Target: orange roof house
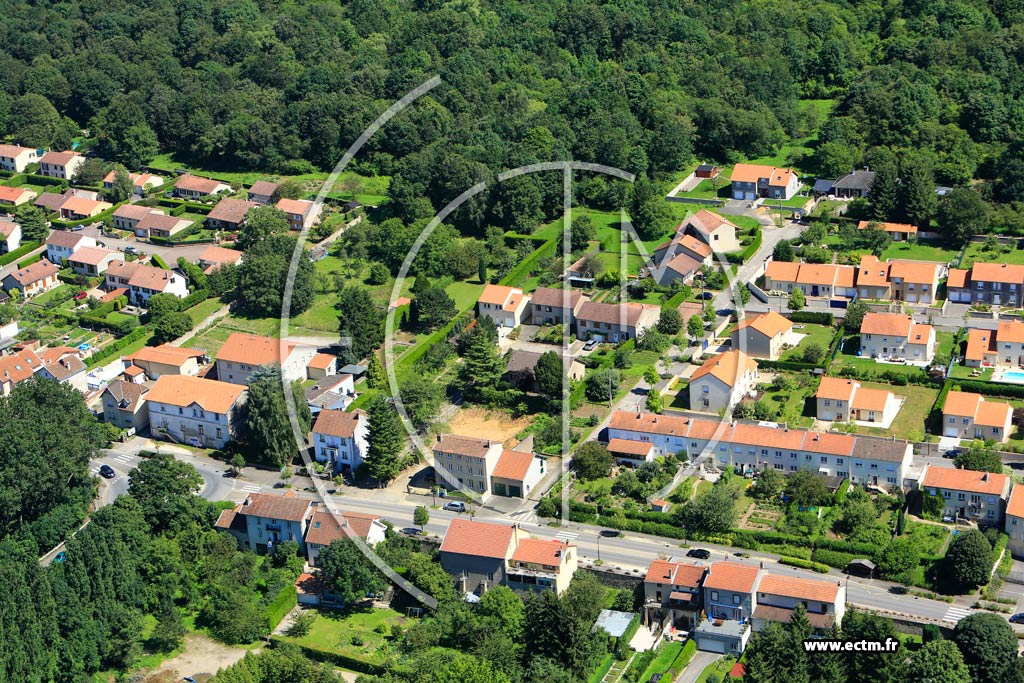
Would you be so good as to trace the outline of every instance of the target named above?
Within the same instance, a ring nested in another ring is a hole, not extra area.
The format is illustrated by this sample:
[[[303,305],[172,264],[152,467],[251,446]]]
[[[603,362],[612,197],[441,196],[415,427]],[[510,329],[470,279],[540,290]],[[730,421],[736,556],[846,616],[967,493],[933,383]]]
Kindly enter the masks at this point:
[[[155,383],[146,399],[151,403],[162,403],[169,406],[186,407],[194,404],[212,413],[226,414],[239,402],[246,390],[243,386],[186,375],[162,375]]]
[[[505,560],[510,557],[516,545],[516,528],[512,525],[500,524],[462,519],[452,519],[440,548],[442,564],[445,565],[445,556],[464,555],[473,557]]]
[[[931,466],[927,469],[922,485],[927,489],[955,491],[1006,497],[1009,491],[1010,479],[1002,474],[944,467]]]
[[[968,392],[949,391],[942,411],[943,436],[990,440],[1002,443],[1008,441],[1012,432],[1012,419],[1013,407],[1008,403],[988,401],[980,394]]]
[[[525,296],[522,289],[488,283],[478,299],[477,308],[478,315],[492,318],[498,326],[513,328],[520,326],[530,298]]]

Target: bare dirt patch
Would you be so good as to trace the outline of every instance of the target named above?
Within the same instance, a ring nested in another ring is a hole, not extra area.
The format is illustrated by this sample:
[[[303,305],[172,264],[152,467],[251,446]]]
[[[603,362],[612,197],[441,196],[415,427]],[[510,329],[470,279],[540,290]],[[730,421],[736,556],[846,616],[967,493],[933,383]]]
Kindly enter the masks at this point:
[[[213,675],[219,670],[227,667],[242,659],[248,650],[241,648],[224,645],[200,634],[189,634],[185,636],[183,653],[161,663],[156,673],[167,672],[176,672],[178,676],[189,676],[194,677],[198,680],[204,680],[201,675]],[[259,650],[251,650],[255,653]]]
[[[516,435],[531,424],[530,418],[526,417],[514,419],[506,413],[499,411],[491,411],[481,408],[471,408],[460,411],[451,418],[449,425],[451,432],[459,435],[480,438],[500,439],[506,447],[514,445]]]

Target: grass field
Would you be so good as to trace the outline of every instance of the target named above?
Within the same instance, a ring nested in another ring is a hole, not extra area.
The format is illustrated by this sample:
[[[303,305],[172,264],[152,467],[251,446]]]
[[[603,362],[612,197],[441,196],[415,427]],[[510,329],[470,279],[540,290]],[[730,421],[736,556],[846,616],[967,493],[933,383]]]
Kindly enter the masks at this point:
[[[927,242],[893,242],[882,252],[880,260],[895,259],[932,261],[948,263],[955,259],[959,252],[955,250],[948,249],[935,243]]]
[[[405,630],[417,621],[390,609],[364,609],[337,611],[322,609],[315,611],[316,618],[307,635],[299,638],[285,638],[297,643],[328,652],[334,652],[374,664],[381,664],[386,658],[386,645],[391,643],[390,627],[397,624]],[[389,631],[385,634],[377,633],[375,629],[380,625],[385,626]]]
[[[798,387],[791,390],[767,391],[759,400],[774,408],[779,408],[781,412],[776,421],[788,423],[789,426],[807,428],[813,424],[815,406],[811,398],[815,392],[815,388],[811,385],[803,388]]]
[[[805,335],[796,347],[785,351],[780,355],[780,360],[789,361],[799,361],[805,348],[815,344],[827,350],[830,346],[836,334],[836,330],[830,326],[814,324],[804,324],[801,329],[794,329],[794,332]]]
[[[861,382],[861,387],[888,390],[898,396],[903,396],[905,400],[900,410],[889,429],[858,427],[858,433],[881,435],[893,435],[900,439],[906,439],[914,435],[920,440],[925,433],[924,422],[927,418],[938,394],[940,389],[930,387],[910,385],[906,386],[896,386],[885,383],[867,382]]]
[[[223,304],[219,299],[215,298],[201,302],[185,311],[189,316],[192,323],[193,327],[198,324],[207,317],[219,309]]]
[[[1024,250],[1015,249],[1011,246],[1007,246],[993,251],[984,250],[984,244],[977,243],[973,243],[967,247],[964,258],[965,263],[969,260],[973,262],[988,262],[1014,264],[1020,265],[1024,263]]]
[[[888,371],[899,372],[905,374],[918,374],[922,371],[919,366],[890,363],[879,363],[869,357],[858,357],[856,354],[859,347],[859,335],[853,335],[845,339],[842,343],[842,348],[831,365],[832,369],[850,366],[877,373]],[[943,348],[943,334],[950,335],[946,344],[946,350],[951,347],[952,337],[951,333],[938,333],[936,346],[937,352]]]
[[[659,647],[655,658],[643,673],[639,679],[641,681],[649,681],[653,674],[664,674],[672,663],[682,650],[683,643],[676,641],[671,641],[663,644]],[[674,672],[677,674],[681,672]]]

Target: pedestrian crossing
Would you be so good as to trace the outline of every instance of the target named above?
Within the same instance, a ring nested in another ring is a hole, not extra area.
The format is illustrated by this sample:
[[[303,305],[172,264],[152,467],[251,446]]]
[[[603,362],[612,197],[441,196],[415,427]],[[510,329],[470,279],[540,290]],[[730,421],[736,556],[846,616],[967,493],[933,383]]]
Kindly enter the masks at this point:
[[[970,615],[973,614],[973,610],[954,606],[948,609],[943,619],[944,621],[956,623]]]
[[[113,452],[109,454],[109,458],[115,461],[126,464],[132,461],[133,456],[126,454],[118,452]]]
[[[250,493],[257,493],[261,492],[263,487],[256,485],[248,484],[240,487],[243,492]]]
[[[561,531],[556,534],[555,538],[566,543],[570,543],[575,540],[579,537],[579,533],[568,531]]]

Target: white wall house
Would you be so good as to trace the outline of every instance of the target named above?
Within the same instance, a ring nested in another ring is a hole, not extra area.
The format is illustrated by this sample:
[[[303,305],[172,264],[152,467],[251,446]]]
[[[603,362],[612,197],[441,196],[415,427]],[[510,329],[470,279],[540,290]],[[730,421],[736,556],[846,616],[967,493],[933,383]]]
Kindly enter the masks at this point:
[[[337,410],[321,410],[318,415],[312,433],[315,456],[317,461],[328,465],[333,472],[349,475],[363,463],[368,447],[367,437],[368,431],[368,422],[366,413],[360,410],[345,412]]]
[[[205,448],[222,448],[237,436],[241,411],[246,399],[246,387],[187,375],[162,375],[154,384],[147,397],[151,430],[156,437],[168,435],[178,442]]]

